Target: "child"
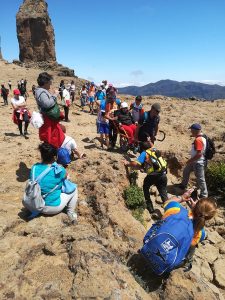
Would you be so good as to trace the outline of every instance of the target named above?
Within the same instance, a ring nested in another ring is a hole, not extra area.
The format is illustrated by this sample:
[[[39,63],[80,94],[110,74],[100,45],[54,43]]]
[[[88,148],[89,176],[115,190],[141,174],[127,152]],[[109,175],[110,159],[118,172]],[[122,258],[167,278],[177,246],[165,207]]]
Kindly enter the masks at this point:
[[[130,105],[130,111],[136,125],[137,125],[140,118],[143,114],[144,113],[143,104],[141,103],[142,101],[142,96],[136,96],[135,101],[135,102]]]
[[[105,138],[106,147],[107,145],[107,151],[109,148],[109,121],[106,117],[105,114],[105,110],[100,110],[98,114],[97,125],[97,133],[101,134],[100,135],[100,140],[102,149],[103,148],[104,140]]]

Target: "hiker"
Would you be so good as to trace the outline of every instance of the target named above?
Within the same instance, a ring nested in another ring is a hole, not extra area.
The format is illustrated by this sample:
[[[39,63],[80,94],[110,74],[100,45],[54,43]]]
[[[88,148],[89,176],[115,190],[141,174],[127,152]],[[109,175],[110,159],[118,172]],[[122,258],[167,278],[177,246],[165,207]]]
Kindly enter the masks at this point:
[[[107,80],[102,80],[101,87],[102,85],[103,91],[106,95],[106,91],[108,88],[108,86],[109,88]]]
[[[64,125],[60,124],[61,127],[65,135],[65,138],[61,146],[61,148],[63,148],[67,149],[70,155],[72,161],[75,157],[75,156],[79,159],[83,158],[87,155],[84,153],[80,153],[77,148],[77,145],[74,139],[66,134],[66,127]]]
[[[69,108],[71,104],[70,93],[69,94],[70,85],[65,86],[67,87],[63,86],[62,87],[63,91],[62,94],[62,98],[61,103],[64,109],[65,118],[65,122],[70,122],[69,117],[68,119],[69,113]]]
[[[9,91],[4,85],[3,83],[1,86],[1,95],[4,101],[4,105],[8,105],[8,97]]]
[[[77,202],[78,198],[78,194],[77,187],[72,193],[68,194],[62,192],[63,183],[67,176],[66,171],[64,168],[56,163],[57,149],[53,146],[45,142],[39,145],[39,149],[41,156],[41,162],[37,163],[32,166],[31,170],[30,179],[34,176],[35,180],[42,172],[46,170],[50,167],[51,168],[47,174],[41,179],[39,183],[41,190],[42,196],[47,195],[44,199],[45,205],[41,213],[49,215],[54,215],[60,213],[65,207],[67,215],[72,222],[77,222],[77,215],[75,211],[74,212]]]
[[[156,141],[156,136],[158,132],[158,127],[160,120],[159,114],[161,111],[161,107],[159,103],[154,103],[151,107],[150,111],[144,113],[141,117],[138,123],[137,129],[135,133],[135,141],[137,142],[139,141],[144,142],[148,140],[150,138],[152,143],[154,144],[155,139]]]
[[[108,88],[106,90],[106,97],[107,99],[110,98],[114,97],[117,98],[117,92],[118,92],[116,88],[114,87],[112,83],[109,83]]]
[[[14,96],[11,100],[11,104],[13,108],[13,119],[14,121],[18,126],[19,131],[21,136],[26,136],[28,133],[28,128],[30,120],[29,115],[29,111],[28,111],[26,102],[23,96],[20,95],[20,93],[19,89],[14,89],[13,93],[14,95]],[[22,124],[23,122],[25,123],[24,128],[24,134],[23,131]]]
[[[167,164],[165,160],[161,156],[161,152],[156,149],[151,141],[143,142],[143,149],[145,149],[135,161],[127,162],[126,160],[124,163],[126,167],[130,167],[136,169],[144,169],[147,174],[144,180],[143,185],[143,190],[147,209],[149,213],[153,213],[154,211],[153,205],[150,196],[150,187],[155,184],[162,200],[164,203],[168,199],[167,192],[167,177],[166,172]]]
[[[70,95],[72,103],[74,102],[75,98],[75,89],[76,89],[74,80],[71,81],[70,90]]]
[[[35,91],[36,87],[33,83],[32,87],[32,91],[34,98],[35,96]]]
[[[134,144],[134,135],[136,130],[136,126],[134,123],[133,117],[132,116],[130,112],[129,113],[128,105],[126,102],[122,102],[120,110],[116,113],[117,121],[115,121],[119,124],[119,128],[125,131],[128,137],[128,142],[130,146]]]
[[[19,88],[21,96],[23,96],[26,101],[26,89],[25,85],[21,83],[20,88]]]
[[[64,88],[65,90],[65,85],[64,80],[62,80],[60,81],[59,90],[59,94],[62,102],[63,92]]]
[[[11,92],[12,87],[12,83],[10,79],[8,82],[9,91],[10,90]]]
[[[105,92],[104,94],[102,86],[99,86],[97,91],[95,95],[95,100],[100,100],[98,101],[105,100]]]
[[[93,109],[94,105],[95,95],[96,90],[94,82],[91,82],[91,84],[88,91],[88,98],[90,110],[90,113],[93,114],[94,112],[94,107]]]
[[[51,95],[50,90],[53,78],[51,75],[45,72],[39,74],[37,81],[39,86],[35,89],[35,96],[38,107],[43,116],[44,120],[44,124],[39,128],[39,137],[41,141],[44,141],[52,145],[57,148],[61,146],[65,138],[65,136],[58,122],[64,117],[60,112],[59,107],[57,103],[57,95],[58,91],[54,92],[56,93]]]
[[[182,189],[186,189],[189,181],[190,173],[194,172],[196,179],[198,188],[200,189],[200,198],[203,197],[208,197],[208,192],[205,177],[205,170],[207,163],[207,161],[205,157],[206,143],[206,138],[204,137],[201,129],[202,129],[200,124],[194,123],[196,124],[192,124],[189,128],[191,131],[191,137],[194,137],[194,142],[192,143],[191,152],[191,157],[186,163],[186,165],[183,171],[183,177],[182,181],[178,186]]]
[[[138,123],[144,112],[143,105],[141,102],[142,102],[142,96],[136,96],[135,101],[136,102],[133,102],[130,106],[130,111],[134,121],[137,126],[138,124]]]
[[[106,98],[105,115],[106,119],[110,120],[109,121],[109,132],[110,148],[112,149],[115,147],[117,139],[117,131],[116,127],[114,123],[117,119],[116,115],[115,117],[115,112],[118,111],[118,107],[116,103],[116,96],[114,95],[108,95],[107,100]]]
[[[86,85],[83,85],[80,91],[80,96],[81,108],[82,112],[84,109],[85,104],[86,106],[87,98],[87,92]]]
[[[191,197],[192,190],[185,192],[181,197],[174,196],[167,201],[164,206],[164,213],[162,220],[153,225],[144,237],[144,245],[141,250],[141,252],[148,262],[153,271],[158,275],[168,274],[170,272],[175,268],[184,267],[184,271],[189,271],[192,267],[192,262],[195,249],[198,243],[204,240],[206,236],[204,228],[206,222],[215,216],[217,207],[215,201],[209,198],[201,198],[200,200],[194,201]],[[187,211],[180,203],[187,202],[191,208],[191,211]]]
[[[100,134],[100,139],[101,147],[102,149],[105,143],[106,146],[108,151],[110,149],[109,138],[109,121],[106,117],[105,114],[106,116],[105,110],[99,110],[98,114],[97,123],[97,133]]]

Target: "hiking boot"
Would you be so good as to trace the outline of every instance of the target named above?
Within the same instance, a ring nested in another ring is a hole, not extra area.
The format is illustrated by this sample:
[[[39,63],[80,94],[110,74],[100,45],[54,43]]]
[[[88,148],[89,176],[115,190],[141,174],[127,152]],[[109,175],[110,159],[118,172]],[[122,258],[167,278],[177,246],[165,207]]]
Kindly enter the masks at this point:
[[[25,129],[24,134],[24,136],[28,135],[28,133]]]
[[[150,214],[151,214],[155,211],[154,210],[152,202],[148,202],[146,206],[146,207]]]
[[[73,224],[76,224],[77,222],[77,214],[75,212],[71,213],[72,212],[67,212],[67,215],[70,220]]]

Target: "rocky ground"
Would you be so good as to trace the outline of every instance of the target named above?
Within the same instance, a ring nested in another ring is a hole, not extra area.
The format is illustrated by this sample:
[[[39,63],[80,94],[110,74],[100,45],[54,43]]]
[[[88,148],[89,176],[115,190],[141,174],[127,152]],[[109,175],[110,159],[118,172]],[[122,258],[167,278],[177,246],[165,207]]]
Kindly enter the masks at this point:
[[[0,225],[0,253],[0,294],[2,299],[108,299],[112,300],[127,299],[225,299],[225,255],[224,240],[225,236],[224,217],[225,212],[223,203],[219,203],[218,215],[212,220],[207,228],[208,238],[196,251],[194,266],[190,272],[184,273],[182,269],[174,271],[167,280],[160,281],[150,273],[137,253],[142,244],[143,236],[153,221],[146,210],[145,215],[145,226],[135,219],[126,207],[122,196],[124,188],[129,184],[123,164],[123,159],[134,159],[133,154],[122,154],[119,150],[108,152],[100,149],[95,127],[95,117],[86,112],[81,112],[77,104],[72,107],[70,113],[71,123],[66,124],[68,134],[76,139],[79,149],[87,154],[87,159],[74,161],[69,168],[70,177],[78,183],[79,197],[78,211],[79,219],[78,225],[70,225],[64,213],[51,217],[41,216],[28,222],[21,204],[21,199],[31,166],[40,159],[37,149],[39,143],[37,130],[30,126],[28,139],[19,136],[16,126],[11,122],[12,109],[3,105],[3,100],[0,105],[1,150],[0,157],[1,174],[0,183]],[[220,152],[224,152],[224,140],[225,130],[224,117],[225,101],[217,101],[213,103],[181,100],[155,96],[157,97],[145,97],[144,101],[146,110],[156,101],[160,102],[162,108],[160,128],[166,132],[166,139],[162,142],[157,142],[156,146],[163,151],[169,162],[169,192],[173,194],[180,193],[173,188],[174,183],[179,182],[182,168],[187,157],[191,141],[187,128],[191,123],[198,122],[202,124],[205,132],[216,140],[216,144]],[[20,67],[0,62],[0,80],[7,82],[10,78],[14,84],[21,78],[28,78],[29,88],[36,82],[38,70],[24,69]],[[153,196],[155,207],[162,210],[158,196],[153,188]],[[37,108],[30,92],[28,103],[31,111]],[[215,160],[224,160],[224,154],[216,154]],[[141,173],[137,182],[141,185],[144,175]],[[54,82],[55,88],[61,78],[56,77]],[[133,98],[122,96],[129,102]]]

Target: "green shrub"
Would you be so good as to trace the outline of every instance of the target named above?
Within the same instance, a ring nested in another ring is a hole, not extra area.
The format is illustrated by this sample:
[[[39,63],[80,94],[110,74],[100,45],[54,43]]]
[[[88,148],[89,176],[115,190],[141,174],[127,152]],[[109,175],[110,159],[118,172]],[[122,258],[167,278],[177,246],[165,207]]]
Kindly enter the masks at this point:
[[[139,207],[144,207],[145,205],[145,201],[143,192],[142,188],[141,188],[136,185],[132,185],[128,187],[124,190],[124,197],[126,205],[129,209],[135,209]]]
[[[143,216],[144,208],[142,207],[138,207],[140,208],[137,208],[133,210],[132,209],[132,214],[134,218],[140,222],[141,224],[145,225],[145,222]]]
[[[225,163],[223,162],[218,162],[216,163],[212,163],[208,166],[206,174],[206,179],[209,190],[218,194],[223,194],[225,197]]]

